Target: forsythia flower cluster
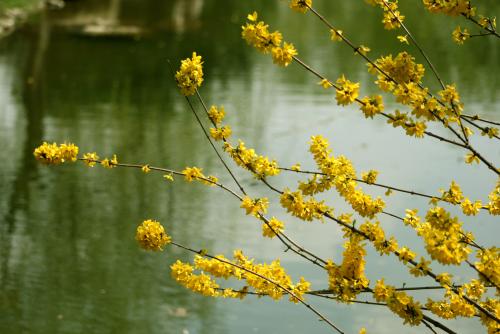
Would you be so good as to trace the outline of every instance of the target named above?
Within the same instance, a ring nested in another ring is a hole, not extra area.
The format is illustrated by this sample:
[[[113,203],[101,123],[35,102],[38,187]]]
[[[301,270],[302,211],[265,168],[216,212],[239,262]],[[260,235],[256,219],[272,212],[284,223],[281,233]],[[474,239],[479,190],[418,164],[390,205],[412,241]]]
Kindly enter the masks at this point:
[[[340,300],[347,302],[354,299],[356,295],[365,290],[369,285],[369,281],[365,275],[365,259],[366,251],[360,237],[353,234],[350,239],[344,244],[343,260],[341,265],[336,265],[333,261],[329,260],[326,266],[326,269],[328,273],[329,287]]]
[[[460,26],[457,26],[455,30],[452,33],[453,40],[458,44],[460,45],[464,44],[465,41],[470,38],[470,35],[466,28],[462,30]]]
[[[479,303],[481,306],[495,316],[497,319],[500,318],[500,302],[498,298],[487,298],[485,302]],[[479,315],[482,323],[486,326],[488,330],[488,334],[496,334],[500,332],[500,324],[495,320],[490,318],[483,313],[480,313]]]
[[[346,79],[343,74],[336,82],[338,86],[336,90],[336,96],[337,104],[345,106],[352,103],[356,100],[359,95],[359,89],[360,83],[354,83]]]
[[[377,302],[386,302],[388,306],[392,311],[403,319],[404,319],[404,323],[408,323],[413,326],[419,325],[423,318],[421,307],[419,302],[413,300],[413,298],[402,291],[396,291],[394,287],[385,284],[383,278],[382,280],[378,280],[374,289],[373,294]]]
[[[67,161],[73,162],[77,160],[79,148],[71,143],[66,144],[66,143],[58,145],[57,143],[50,144],[46,142],[42,142],[44,143],[38,147],[34,151],[34,155],[37,160],[45,164],[52,164],[54,165],[61,164]]]
[[[204,184],[211,186],[215,186],[218,181],[217,177],[211,175],[207,176],[206,176],[202,173],[202,169],[197,167],[186,167],[182,172],[186,181],[191,182],[194,180],[200,181]]]
[[[400,53],[395,58],[391,55],[381,57],[375,61],[375,65],[386,74],[400,84],[413,82],[414,83],[420,83],[425,71],[425,67],[421,64],[415,63],[415,58],[405,51]],[[369,70],[370,73],[378,75],[378,83],[380,88],[385,91],[392,91],[395,87],[394,82],[387,78],[387,77],[371,64],[368,64]]]
[[[291,9],[298,12],[303,13],[307,12],[312,5],[312,0],[291,0],[289,5]]]
[[[398,29],[405,18],[405,16],[401,14],[398,10],[397,0],[366,0],[366,2],[374,6],[377,5],[383,9],[384,13],[382,23],[384,24],[384,28],[388,30]]]
[[[280,197],[280,202],[283,208],[286,208],[292,215],[301,219],[305,221],[311,221],[314,219],[318,219],[322,220],[324,213],[329,213],[333,211],[332,208],[328,207],[323,201],[318,201],[311,197],[304,199],[302,192],[299,191],[293,192],[286,188]]]
[[[163,247],[171,242],[171,238],[166,232],[163,226],[157,221],[148,219],[142,222],[142,224],[137,227],[136,234],[136,239],[139,243],[142,248],[146,250],[160,251],[163,250]]]
[[[356,173],[350,160],[343,156],[335,157],[331,156],[331,152],[328,141],[323,136],[311,136],[310,151],[313,155],[315,161],[322,173],[326,174],[319,177],[315,176],[306,183],[300,183],[299,188],[304,194],[308,195],[318,193],[329,189],[334,186],[340,195],[343,197],[351,204],[352,208],[362,216],[372,218],[383,210],[385,203],[381,198],[372,199],[369,195],[365,194],[362,190],[357,188],[357,182],[353,180],[356,178]]]
[[[211,137],[217,141],[224,141],[228,139],[231,135],[232,131],[229,125],[222,125],[222,122],[225,116],[225,111],[223,106],[220,107],[212,106],[211,107],[208,112],[208,116],[211,121],[215,126],[215,128],[210,128],[210,133]]]
[[[203,81],[203,71],[201,57],[194,52],[193,51],[192,57],[182,60],[180,69],[176,73],[175,78],[180,89],[183,95],[188,96],[195,94],[198,87],[200,87]]]
[[[447,85],[443,90],[439,91],[439,99],[428,96],[428,88],[421,88],[420,86],[424,73],[424,68],[422,64],[416,63],[414,58],[406,52],[401,52],[394,58],[390,55],[382,57],[376,60],[374,64],[368,64],[370,73],[377,75],[377,79],[376,84],[384,91],[391,92],[396,97],[396,101],[411,108],[411,114],[422,121],[415,120],[407,113],[401,113],[398,109],[392,114],[388,114],[389,120],[387,121],[395,127],[403,127],[408,135],[418,137],[423,137],[426,127],[426,121],[433,121],[440,120],[446,124],[459,121],[458,117],[463,109],[463,105],[460,100],[460,97],[454,85]],[[470,129],[466,127],[464,129],[468,134],[472,133]],[[367,117],[370,116],[362,109]]]
[[[367,221],[359,226],[359,231],[365,234],[367,238],[371,241],[378,252],[382,255],[387,255],[396,252],[398,248],[398,244],[395,238],[391,237],[390,239],[386,239],[384,230],[380,227],[380,223],[378,221],[374,223]]]
[[[263,53],[267,53],[271,52],[273,60],[273,62],[281,66],[288,66],[293,61],[293,57],[298,54],[292,43],[282,42],[282,34],[278,31],[270,33],[268,29],[269,26],[262,21],[257,22],[258,15],[255,11],[253,14],[249,14],[247,18],[251,22],[247,22],[245,26],[242,26],[242,37],[247,43]],[[298,7],[300,1],[296,1]]]
[[[499,178],[492,192],[488,195],[489,200],[488,207],[489,213],[493,215],[500,215],[500,178]]]
[[[264,222],[262,225],[262,234],[264,237],[273,238],[277,236],[277,234],[282,233],[284,229],[284,223],[274,217],[272,217],[268,222]]]
[[[215,297],[221,295],[218,290],[219,286],[210,276],[203,273],[199,274],[193,274],[194,267],[187,263],[184,263],[178,260],[173,264],[171,266],[171,276],[180,284],[194,292],[201,294],[205,296],[211,296]],[[225,297],[236,297],[236,294],[232,294],[229,290],[228,293],[223,295]]]
[[[436,13],[440,13],[452,16],[464,15],[468,17],[475,16],[476,8],[472,6],[471,2],[468,0],[445,0],[447,1],[439,0],[423,0],[424,7],[431,12]]]
[[[227,279],[232,278],[246,281],[247,286],[251,287],[257,293],[263,295],[267,295],[276,300],[280,299],[287,294],[287,290],[292,292],[297,298],[290,296],[290,301],[297,303],[299,298],[302,299],[303,294],[310,291],[310,284],[302,276],[297,284],[293,284],[290,277],[281,265],[279,260],[275,260],[269,264],[255,264],[253,259],[249,259],[243,254],[241,250],[236,250],[233,255],[233,262],[222,255],[218,255],[211,259],[200,256],[196,256],[194,262],[194,266],[178,261],[171,266],[172,277],[183,286],[196,292],[204,295],[217,297],[219,296],[226,297],[241,298],[245,296],[248,291],[248,288],[236,291],[230,289],[222,290],[216,282],[207,273],[214,277]],[[202,270],[201,274],[194,274],[195,269]]]
[[[475,262],[475,266],[482,275],[479,275],[480,280],[488,283],[488,280],[497,286],[500,286],[500,249],[496,247],[492,247],[490,248],[486,248],[478,251],[476,255],[479,261]]]
[[[476,314],[474,306],[467,302],[462,296],[463,292],[463,288],[459,288],[460,295],[453,292],[449,290],[446,291],[445,296],[446,299],[441,301],[433,301],[432,299],[428,299],[427,303],[425,305],[431,312],[437,315],[442,318],[446,319],[450,319],[458,317],[472,317]]]
[[[224,150],[229,153],[233,160],[240,166],[252,172],[256,178],[264,178],[268,176],[274,176],[280,173],[279,166],[275,160],[270,161],[268,157],[262,156],[256,154],[254,149],[250,149],[246,147],[243,141],[239,140],[238,146],[234,147],[228,142],[224,142]]]
[[[417,214],[417,210],[406,210],[406,215],[403,221],[406,225],[413,227],[424,240],[426,249],[432,258],[443,264],[453,264],[457,265],[465,261],[472,250],[463,241],[464,237],[471,239],[471,234],[465,234],[457,217],[451,217],[450,213],[438,206],[428,209],[426,220],[423,224]]]
[[[267,198],[261,198],[253,199],[247,196],[246,196],[242,199],[240,208],[245,208],[247,216],[251,214],[257,217],[259,213],[263,214],[267,212],[267,207],[268,209],[269,202]]]

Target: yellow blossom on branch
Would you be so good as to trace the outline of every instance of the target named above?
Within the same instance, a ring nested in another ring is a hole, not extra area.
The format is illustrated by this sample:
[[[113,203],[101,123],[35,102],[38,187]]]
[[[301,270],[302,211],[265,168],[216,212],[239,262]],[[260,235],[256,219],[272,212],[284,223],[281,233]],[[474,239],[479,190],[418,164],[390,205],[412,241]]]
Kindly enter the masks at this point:
[[[379,172],[375,170],[371,170],[365,173],[362,173],[362,180],[369,184],[374,184],[376,181]]]
[[[460,205],[461,205],[462,211],[465,215],[472,216],[473,216],[477,215],[482,207],[482,202],[479,200],[472,202],[467,198],[465,198]]]
[[[182,60],[180,68],[176,73],[175,78],[180,89],[183,95],[188,96],[195,94],[196,90],[202,85],[203,79],[202,57],[193,52],[192,57]]]
[[[136,239],[139,243],[142,248],[146,250],[160,251],[163,250],[163,247],[171,242],[171,238],[165,231],[164,227],[157,221],[148,219],[142,222],[142,224],[137,227],[136,235]]]
[[[474,16],[476,11],[475,7],[472,6],[470,0],[459,0],[445,1],[427,0],[423,0],[424,7],[431,12],[436,13],[440,13],[445,14],[451,16],[465,15],[467,17]]]
[[[460,26],[457,26],[455,30],[452,33],[453,41],[459,45],[465,44],[464,43],[465,41],[470,38],[470,35],[467,29],[462,30]]]
[[[214,124],[219,125],[220,125],[225,116],[225,110],[223,106],[217,107],[212,105],[209,110],[208,113],[208,115],[210,119]]]
[[[276,237],[279,233],[283,232],[284,228],[284,223],[274,217],[272,217],[269,221],[268,223],[264,222],[263,221],[262,228],[262,235],[265,237],[272,238]]]
[[[320,85],[324,88],[327,89],[333,86],[331,82],[327,79],[325,78],[323,79],[319,82],[317,83]]]
[[[44,141],[43,144],[36,148],[33,153],[36,159],[41,162],[45,164],[52,164],[54,165],[61,164],[68,161],[73,162],[77,160],[79,148],[75,145],[71,143],[66,144],[66,143],[58,145],[57,143],[50,144]]]
[[[242,199],[240,207],[245,209],[247,215],[251,214],[254,215],[258,215],[258,212],[259,213],[263,214],[267,212],[267,210],[269,203],[268,199],[264,197],[265,198],[259,198],[253,199],[247,196],[246,196]]]
[[[101,161],[101,164],[104,168],[111,169],[116,167],[118,163],[117,156],[115,155],[114,154],[112,159],[110,159],[106,158]]]
[[[341,30],[336,29],[332,29],[330,30],[331,40],[335,41],[339,41],[339,42],[343,40],[343,31]]]
[[[338,105],[347,105],[353,103],[359,95],[359,88],[360,84],[352,82],[346,79],[343,74],[336,82],[339,86],[336,92],[336,97]]]
[[[306,13],[309,9],[310,6],[312,6],[312,0],[291,0],[290,3],[289,7],[295,11],[302,13]]]
[[[204,178],[204,176],[202,172],[202,169],[197,167],[186,167],[182,172],[184,175],[186,181],[191,182],[194,180],[201,178]]]
[[[231,136],[232,132],[232,131],[230,127],[231,126],[225,125],[218,128],[210,128],[210,135],[214,140],[219,141],[227,139]]]
[[[370,97],[366,97],[361,100],[363,104],[362,103],[361,109],[364,114],[366,118],[373,118],[376,114],[380,114],[384,109],[384,105],[382,100],[382,96],[378,95],[377,95]]]
[[[83,160],[88,167],[94,167],[99,159],[99,156],[95,153],[97,152],[93,152],[89,153],[85,153],[83,156]]]
[[[293,45],[293,44],[285,42],[282,47],[274,47],[272,50],[273,63],[286,67],[287,66],[293,61],[293,57],[297,55],[298,53]]]

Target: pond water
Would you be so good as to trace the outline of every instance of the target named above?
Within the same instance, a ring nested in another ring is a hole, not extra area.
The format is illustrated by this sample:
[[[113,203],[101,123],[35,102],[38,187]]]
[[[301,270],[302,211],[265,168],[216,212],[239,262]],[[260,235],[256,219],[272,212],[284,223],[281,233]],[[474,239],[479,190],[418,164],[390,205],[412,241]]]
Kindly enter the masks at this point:
[[[321,134],[330,139],[334,153],[350,157],[358,171],[380,170],[379,182],[434,194],[455,179],[469,197],[486,200],[497,178],[484,167],[463,165],[464,151],[434,140],[409,138],[380,119],[368,121],[354,108],[339,108],[329,92],[317,85],[317,80],[294,63],[284,70],[273,65],[270,58],[257,53],[240,38],[240,28],[249,12],[257,10],[263,19],[296,45],[301,58],[333,79],[344,73],[354,80],[362,80],[362,92],[375,92],[363,61],[342,44],[329,42],[329,32],[312,16],[291,12],[284,1],[179,0],[175,1],[89,1],[72,1],[64,10],[41,13],[18,32],[0,42],[0,228],[0,333],[269,333],[331,332],[303,306],[249,297],[242,301],[212,299],[193,294],[177,285],[170,277],[169,265],[177,259],[190,260],[191,255],[169,246],[165,253],[151,254],[139,249],[134,238],[136,226],[145,218],[159,219],[178,243],[229,256],[236,248],[262,263],[278,257],[296,281],[303,274],[317,289],[326,288],[326,275],[285,250],[279,242],[262,238],[258,221],[245,215],[233,197],[217,189],[181,181],[166,183],[160,174],[144,174],[137,170],[89,168],[79,164],[51,167],[37,165],[31,151],[43,141],[75,142],[83,152],[96,151],[102,156],[117,154],[120,162],[143,163],[177,169],[195,165],[219,177],[222,182],[236,189],[207,143],[183,97],[178,94],[169,66],[197,51],[204,57],[205,82],[200,92],[208,104],[224,104],[234,134],[260,153],[275,158],[285,167],[301,161],[303,168],[314,168],[307,146],[310,135]],[[418,1],[408,1],[403,7],[410,28],[428,52],[445,82],[456,82],[468,112],[500,122],[500,42],[491,38],[475,38],[460,47],[451,42],[450,34],[459,19],[426,15]],[[360,1],[317,1],[318,9],[356,41],[370,47],[374,56],[406,48],[380,27],[380,12]],[[288,234],[318,255],[340,261],[343,241],[341,229],[329,222],[308,224],[290,218],[279,207],[279,199],[245,172],[231,166],[252,196],[270,196],[272,213],[285,220]],[[384,307],[351,305],[308,299],[348,334],[366,326],[371,334],[395,331],[414,333],[424,330],[406,327]],[[380,258],[369,248],[367,275],[373,282],[381,277],[394,286],[415,282],[393,257]],[[464,218],[465,229],[474,231],[482,245],[495,245],[499,231],[492,217],[481,213],[477,219]],[[83,28],[98,24],[132,27],[141,33],[136,37],[90,36]],[[407,228],[385,216],[380,219],[387,232],[422,253],[422,245]],[[427,200],[396,194],[387,199],[389,211],[402,215],[406,208],[427,208]],[[492,160],[500,165],[500,145],[480,137],[473,142]],[[478,320],[445,322],[464,334],[482,331]],[[283,174],[270,181],[278,188],[295,187],[297,177]],[[325,197],[338,213],[349,210],[336,195]],[[473,276],[469,271],[447,267],[459,283]],[[482,2],[494,14],[500,14],[500,4],[494,0]],[[427,84],[437,89],[436,81],[428,73]],[[371,194],[384,194],[380,190],[369,188]],[[388,100],[387,110],[398,108]]]

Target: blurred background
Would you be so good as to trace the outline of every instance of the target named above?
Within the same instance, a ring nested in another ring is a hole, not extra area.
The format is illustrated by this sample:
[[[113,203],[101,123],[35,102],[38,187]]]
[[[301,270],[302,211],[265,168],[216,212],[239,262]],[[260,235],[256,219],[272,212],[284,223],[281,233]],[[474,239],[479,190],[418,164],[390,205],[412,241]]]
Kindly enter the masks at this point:
[[[35,163],[32,152],[42,141],[75,142],[83,152],[97,151],[100,156],[118,155],[119,162],[144,163],[176,169],[196,165],[236,189],[208,145],[186,103],[177,90],[167,61],[175,65],[195,51],[204,57],[205,82],[200,91],[208,104],[224,105],[235,136],[260,153],[277,159],[283,167],[300,162],[304,169],[315,169],[307,150],[310,135],[322,134],[329,139],[334,153],[350,157],[358,171],[380,170],[379,182],[433,194],[456,180],[469,198],[486,200],[497,179],[483,166],[463,164],[464,151],[430,139],[409,138],[380,119],[367,121],[356,107],[339,108],[331,92],[320,88],[315,78],[294,63],[285,69],[274,66],[269,56],[259,54],[242,40],[239,34],[249,12],[258,11],[261,19],[283,33],[285,40],[295,43],[301,58],[333,80],[342,74],[362,82],[362,95],[377,91],[363,61],[343,44],[330,42],[328,30],[313,16],[293,13],[285,1],[177,0],[74,0],[65,3],[53,2],[46,8],[26,17],[9,9],[30,4],[25,0],[2,0],[0,7],[6,32],[12,19],[22,18],[27,22],[0,41],[0,285],[0,333],[271,333],[330,332],[328,328],[300,305],[248,297],[243,301],[212,299],[193,294],[172,282],[169,267],[176,259],[191,260],[191,255],[169,246],[165,253],[153,254],[140,250],[134,239],[136,226],[144,219],[159,219],[177,242],[228,256],[238,248],[261,263],[278,257],[296,281],[302,275],[313,283],[313,289],[327,288],[327,275],[285,251],[279,241],[262,238],[259,222],[244,215],[237,201],[220,190],[179,180],[167,184],[159,174],[120,169],[88,168],[80,164],[48,167]],[[500,43],[492,38],[475,38],[458,47],[450,38],[455,25],[468,26],[462,19],[427,14],[418,0],[401,3],[407,24],[430,56],[446,83],[456,82],[468,112],[500,122]],[[373,57],[406,49],[419,58],[415,49],[398,42],[395,33],[382,30],[380,11],[360,1],[315,1],[316,8],[355,42],[371,47]],[[272,214],[286,221],[286,233],[324,258],[342,261],[342,231],[330,222],[306,223],[290,218],[279,207],[279,199],[241,170],[236,171],[252,196],[270,196]],[[366,326],[369,333],[405,332],[416,333],[426,329],[402,326],[402,321],[385,308],[308,299],[346,332],[353,333]],[[423,279],[416,282],[393,257],[380,257],[369,247],[367,274],[372,281],[384,276],[388,284],[433,284]],[[496,245],[499,231],[494,219],[482,212],[477,218],[463,217],[465,229],[476,232],[478,242],[486,246]],[[423,255],[423,247],[413,232],[394,219],[380,217],[386,232]],[[396,194],[386,198],[389,211],[402,216],[406,208],[427,209],[427,200]],[[500,162],[500,145],[479,136],[472,142],[498,166]],[[462,333],[483,332],[478,319],[445,322]],[[276,187],[296,187],[297,176],[284,174],[270,180]],[[350,211],[334,193],[323,196],[338,214]],[[454,273],[459,284],[474,276],[470,271],[458,268],[433,266]],[[500,14],[499,1],[481,1],[480,10],[493,16]],[[426,84],[437,91],[436,80],[428,73]],[[428,295],[439,299],[440,293],[418,294],[423,302]],[[383,191],[365,187],[371,194],[383,196]],[[387,110],[398,108],[390,98],[386,103]]]

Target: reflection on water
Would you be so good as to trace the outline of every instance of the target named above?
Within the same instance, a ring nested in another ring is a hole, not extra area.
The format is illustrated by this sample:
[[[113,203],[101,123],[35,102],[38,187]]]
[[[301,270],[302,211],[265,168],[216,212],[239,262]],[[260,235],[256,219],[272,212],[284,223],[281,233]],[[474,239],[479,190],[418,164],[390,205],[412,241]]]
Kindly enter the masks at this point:
[[[98,151],[101,156],[116,153],[121,161],[142,162],[179,169],[194,164],[230,183],[197,127],[183,99],[177,94],[167,60],[176,63],[196,49],[205,58],[206,83],[201,91],[209,103],[224,104],[236,136],[243,138],[248,144],[288,165],[301,161],[312,167],[306,144],[310,134],[323,134],[331,139],[335,152],[351,156],[359,170],[381,169],[381,179],[419,190],[444,188],[451,180],[447,170],[456,172],[465,192],[474,198],[483,198],[495,180],[480,167],[464,167],[459,161],[464,152],[425,139],[417,149],[414,141],[383,125],[382,121],[365,122],[356,110],[338,108],[309,74],[294,66],[284,70],[273,67],[269,59],[248,48],[240,38],[239,28],[247,13],[256,9],[275,28],[284,30],[285,38],[294,42],[303,58],[332,77],[348,72],[352,78],[366,79],[365,66],[346,48],[328,43],[328,34],[314,18],[291,13],[284,3],[263,1],[249,3],[226,0],[156,1],[87,0],[74,2],[60,12],[43,13],[21,31],[0,43],[0,131],[2,169],[0,180],[0,332],[5,333],[234,333],[327,332],[327,328],[298,306],[249,298],[245,302],[208,299],[188,293],[170,280],[168,266],[175,259],[189,259],[189,255],[172,248],[166,254],[148,254],[139,250],[133,238],[136,225],[145,218],[159,218],[179,242],[223,254],[239,247],[262,262],[278,256],[296,279],[302,273],[318,288],[323,288],[324,276],[285,252],[278,243],[261,239],[259,224],[244,215],[229,195],[202,186],[163,182],[161,175],[144,175],[132,170],[107,170],[77,166],[46,167],[35,164],[31,150],[43,140],[76,142],[83,151]],[[427,22],[419,19],[421,12],[412,9],[407,20],[428,50],[446,81],[456,81],[471,112],[498,119],[498,45],[492,40],[473,40],[460,49],[450,42],[451,20],[433,17]],[[403,46],[382,32],[375,14],[360,23],[357,14],[373,9],[353,0],[322,4],[320,9],[357,40],[372,48],[374,55]],[[349,333],[367,325],[376,333],[401,328],[401,322],[385,310],[363,306],[345,306],[317,301],[327,315]],[[339,229],[329,224],[305,225],[289,218],[287,229],[292,236],[323,256],[339,259],[342,241]],[[392,284],[412,281],[392,260],[371,256],[368,268],[371,279],[376,279],[389,269],[399,277]],[[425,208],[426,202],[395,195],[389,199],[392,211],[402,213],[407,206]],[[383,226],[416,249],[422,249],[410,232],[386,220]],[[496,242],[490,226],[477,230],[478,239],[488,246]],[[268,193],[243,172],[237,172],[254,195]],[[498,163],[500,152],[483,140],[477,143]],[[277,186],[293,185],[282,176],[273,181]],[[331,201],[340,213],[347,207],[334,197]],[[273,213],[285,217],[274,204]],[[362,88],[368,92],[374,88],[367,84]],[[491,7],[498,10],[499,4],[491,2]],[[478,327],[465,327],[470,333]],[[476,229],[470,221],[466,228]],[[96,26],[107,29],[87,30]],[[459,321],[450,326],[464,326]]]

